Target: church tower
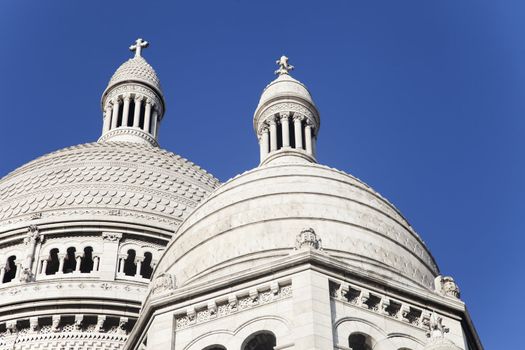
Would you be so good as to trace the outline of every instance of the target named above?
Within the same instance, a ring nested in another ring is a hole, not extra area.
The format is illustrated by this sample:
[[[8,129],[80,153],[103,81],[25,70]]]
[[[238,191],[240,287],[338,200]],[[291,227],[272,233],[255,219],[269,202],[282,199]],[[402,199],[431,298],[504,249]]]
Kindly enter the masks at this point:
[[[278,61],[277,78],[264,89],[254,116],[254,127],[260,146],[260,165],[231,179],[216,190],[179,226],[155,270],[150,288],[139,318],[125,346],[129,350],[273,350],[277,349],[320,350],[336,349],[363,350],[482,350],[481,344],[453,278],[442,276],[433,257],[423,241],[397,209],[383,197],[357,178],[338,170],[317,163],[315,146],[320,126],[320,115],[305,85],[291,77],[289,59],[283,55]]]

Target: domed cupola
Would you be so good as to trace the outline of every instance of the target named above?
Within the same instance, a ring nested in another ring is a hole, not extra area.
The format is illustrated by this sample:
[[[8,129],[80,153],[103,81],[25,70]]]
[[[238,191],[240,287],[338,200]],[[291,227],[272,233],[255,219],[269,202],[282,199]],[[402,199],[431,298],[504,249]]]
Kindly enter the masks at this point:
[[[279,76],[264,89],[254,115],[254,129],[258,137],[260,146],[260,159],[261,165],[277,160],[282,161],[304,161],[315,162],[315,144],[320,125],[319,113],[308,90],[305,85],[290,76],[290,71],[295,68],[289,64],[287,56],[283,56],[275,62],[279,65],[279,69],[274,72]]]
[[[104,114],[103,133],[98,142],[107,141],[124,141],[142,143],[158,146],[157,140],[159,124],[162,119],[165,109],[165,103],[159,80],[155,71],[152,67],[142,56],[142,49],[148,47],[149,43],[139,38],[134,45],[130,46],[130,50],[135,52],[135,56],[124,63],[116,70],[103,94],[101,103]]]

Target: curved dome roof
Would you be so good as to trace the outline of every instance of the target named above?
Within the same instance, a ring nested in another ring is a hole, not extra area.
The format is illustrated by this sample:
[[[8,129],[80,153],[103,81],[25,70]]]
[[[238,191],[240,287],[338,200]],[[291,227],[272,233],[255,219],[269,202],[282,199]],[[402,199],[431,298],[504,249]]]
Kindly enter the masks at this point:
[[[202,203],[180,226],[154,274],[171,273],[175,275],[180,286],[212,280],[274,262],[293,252],[298,234],[305,228],[313,228],[322,241],[323,251],[337,260],[374,276],[432,290],[434,277],[439,273],[433,258],[424,243],[395,207],[368,186],[350,175],[328,167],[310,163],[295,163],[275,164],[270,163],[242,174],[224,184]]]
[[[295,79],[288,74],[280,74],[277,78],[267,85],[262,94],[258,106],[258,108],[268,102],[278,97],[290,97],[301,98],[314,105],[313,99],[304,84]]]
[[[219,185],[218,180],[201,168],[173,153],[158,148],[136,143],[120,142],[104,142],[83,144],[62,149],[43,156],[17,169],[0,180],[0,227],[7,230],[11,226],[15,227],[37,217],[42,222],[57,221],[57,216],[82,217],[88,220],[113,215],[118,211],[118,216],[112,216],[112,220],[132,221],[136,219],[172,229],[174,224],[180,222],[185,213],[194,207],[210,192]]]
[[[114,73],[108,84],[108,88],[121,82],[130,81],[137,81],[142,82],[152,87],[161,92],[161,88],[159,79],[153,67],[141,56],[135,56],[122,64]]]

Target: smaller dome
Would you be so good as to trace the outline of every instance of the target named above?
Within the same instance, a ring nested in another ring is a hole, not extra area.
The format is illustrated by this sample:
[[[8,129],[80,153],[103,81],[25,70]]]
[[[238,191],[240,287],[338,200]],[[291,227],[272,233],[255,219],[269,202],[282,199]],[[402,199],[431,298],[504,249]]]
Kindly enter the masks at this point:
[[[315,105],[311,96],[305,85],[300,82],[292,77],[288,74],[281,74],[266,87],[263,92],[260,99],[257,109],[262,106],[266,103],[273,100],[277,98],[287,97],[291,97],[300,98],[305,100],[315,106]]]
[[[161,92],[161,88],[159,79],[153,67],[141,56],[135,56],[124,63],[116,70],[109,82],[108,88],[122,82],[129,81],[138,81],[146,84],[154,88],[159,92]]]

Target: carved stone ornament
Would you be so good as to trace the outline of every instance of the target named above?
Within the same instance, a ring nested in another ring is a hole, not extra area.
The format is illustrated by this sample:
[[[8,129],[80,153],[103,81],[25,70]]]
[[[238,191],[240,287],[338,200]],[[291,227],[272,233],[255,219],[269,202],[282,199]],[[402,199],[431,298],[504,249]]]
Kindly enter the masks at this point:
[[[114,242],[118,242],[122,237],[122,235],[121,233],[109,232],[103,232],[102,234],[103,240],[108,241]]]
[[[307,228],[302,230],[300,234],[297,235],[296,239],[295,250],[305,249],[309,249],[322,250],[322,242],[320,238],[316,235],[315,231],[311,228]]]
[[[448,332],[449,332],[449,328],[444,326],[442,323],[442,317],[438,316],[434,311],[430,316],[429,323],[429,327],[430,329],[428,333],[427,331],[427,337],[432,338],[444,338],[444,334]]]
[[[27,234],[25,238],[24,239],[24,244],[28,244],[36,242],[39,240],[40,236],[39,230],[37,226],[35,225],[30,225],[27,230]]]
[[[26,267],[20,272],[20,279],[19,277],[20,282],[26,283],[34,281],[34,276],[30,269]]]
[[[293,66],[289,64],[288,63],[289,58],[284,55],[283,54],[276,62],[276,63],[279,67],[279,69],[275,71],[275,74],[278,75],[289,74],[290,71],[294,69],[294,66]]]
[[[172,290],[176,288],[175,279],[175,278],[172,274],[164,273],[155,278],[155,279],[152,283],[152,293],[154,294],[158,294],[167,291]]]
[[[453,278],[449,276],[438,276],[435,280],[435,291],[442,295],[451,297],[460,299],[460,290],[458,286],[455,282]]]

